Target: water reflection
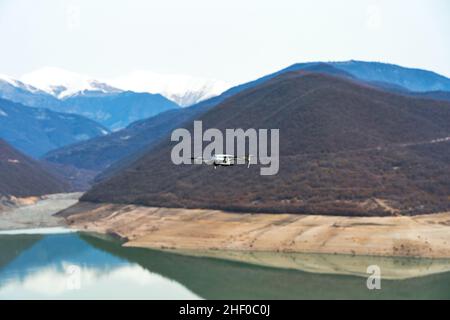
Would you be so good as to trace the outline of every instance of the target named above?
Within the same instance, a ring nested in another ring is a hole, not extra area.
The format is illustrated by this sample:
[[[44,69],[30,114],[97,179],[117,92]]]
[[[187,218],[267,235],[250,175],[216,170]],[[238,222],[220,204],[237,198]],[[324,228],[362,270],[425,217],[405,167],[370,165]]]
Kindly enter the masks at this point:
[[[66,299],[89,298],[184,299],[204,298],[209,299],[367,299],[450,299],[450,272],[445,272],[400,280],[382,279],[382,290],[367,290],[364,275],[328,274],[270,267],[236,261],[247,257],[240,257],[234,261],[212,258],[189,256],[145,249],[122,247],[118,242],[86,234],[0,236],[0,299],[33,298],[62,298]],[[330,269],[330,264],[338,271],[345,269],[351,270],[367,263],[359,258],[345,259],[321,256],[315,257],[298,255],[293,258],[294,265],[305,265],[318,272]],[[446,262],[437,263],[422,260],[375,258],[370,258],[368,262],[388,266],[393,270],[402,267],[410,276],[411,270],[446,270]],[[79,266],[80,282],[80,290],[68,290],[68,268],[72,265]],[[281,255],[270,257],[256,255],[250,259],[273,263],[273,257],[284,260],[290,257]]]
[[[2,257],[9,257],[9,261],[4,261],[0,271],[0,299],[117,299],[197,299],[197,296],[178,283],[162,276],[151,272],[139,265],[92,247],[77,234],[41,235],[0,236],[1,250]],[[7,247],[6,243],[16,245]]]

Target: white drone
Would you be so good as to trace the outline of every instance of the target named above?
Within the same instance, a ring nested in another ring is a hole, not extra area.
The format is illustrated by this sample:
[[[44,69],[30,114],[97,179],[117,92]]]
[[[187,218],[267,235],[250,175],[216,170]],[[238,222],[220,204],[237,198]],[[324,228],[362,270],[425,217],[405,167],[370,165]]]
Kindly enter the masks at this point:
[[[218,166],[231,166],[236,165],[238,160],[244,160],[248,165],[249,168],[250,166],[250,161],[252,156],[251,155],[242,157],[237,157],[233,155],[227,154],[216,154],[211,157],[212,158],[207,159],[200,157],[190,158],[195,161],[194,162],[194,163],[199,164],[204,163],[208,165],[214,165],[215,170]]]

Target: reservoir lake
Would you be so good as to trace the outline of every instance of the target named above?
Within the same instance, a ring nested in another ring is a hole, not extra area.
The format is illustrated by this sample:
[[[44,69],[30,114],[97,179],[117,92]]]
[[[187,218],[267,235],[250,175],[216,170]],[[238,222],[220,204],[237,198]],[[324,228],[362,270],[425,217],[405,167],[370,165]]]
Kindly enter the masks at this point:
[[[314,268],[302,270],[290,268],[280,268],[239,261],[122,246],[120,241],[103,236],[74,232],[63,229],[39,229],[30,231],[0,232],[0,299],[450,299],[450,261],[435,261],[423,259],[368,257],[348,257],[337,266],[330,257],[314,255]],[[365,272],[368,265],[389,265],[389,273],[397,276],[383,278],[383,267],[381,273],[380,289],[368,290],[367,280],[370,275]],[[311,255],[285,256],[282,259],[291,259],[302,265],[311,260]],[[282,254],[272,253],[272,261]],[[321,260],[327,266],[322,269]],[[344,272],[347,263],[349,272]],[[400,276],[404,269],[405,277]],[[416,275],[414,270],[421,270]]]

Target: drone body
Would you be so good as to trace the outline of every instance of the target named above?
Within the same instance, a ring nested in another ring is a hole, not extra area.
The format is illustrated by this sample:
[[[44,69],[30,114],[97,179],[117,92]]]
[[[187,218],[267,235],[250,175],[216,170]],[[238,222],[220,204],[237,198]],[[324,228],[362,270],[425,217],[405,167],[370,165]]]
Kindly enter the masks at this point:
[[[206,159],[202,157],[192,158],[193,161],[194,159],[194,164],[201,164],[203,163],[209,165],[214,165],[214,168],[217,168],[217,166],[232,166],[238,164],[243,164],[247,163],[249,168],[250,164],[250,160],[251,156],[237,157],[233,155],[229,154],[215,154],[210,158]],[[238,161],[241,160],[240,162]]]

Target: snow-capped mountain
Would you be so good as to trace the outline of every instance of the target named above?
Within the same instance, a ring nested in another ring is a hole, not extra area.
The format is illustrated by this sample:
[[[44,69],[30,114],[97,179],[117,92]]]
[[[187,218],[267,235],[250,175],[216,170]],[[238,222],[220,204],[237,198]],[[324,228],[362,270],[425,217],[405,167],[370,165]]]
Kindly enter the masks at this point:
[[[59,99],[64,99],[87,92],[91,92],[116,93],[125,90],[144,93],[160,94],[168,99],[173,101],[182,107],[186,107],[201,101],[219,95],[231,86],[224,81],[174,74],[162,74],[146,71],[135,71],[125,75],[106,79],[95,79],[92,77],[58,68],[50,67],[45,67],[23,75],[19,81],[8,77],[10,81],[22,84],[28,86],[33,90],[39,90],[49,94]]]
[[[58,68],[50,67],[45,67],[23,75],[20,79],[22,82],[32,86],[50,94],[59,99],[62,99],[88,91],[91,91],[107,93],[115,93],[123,91],[107,84],[94,79],[88,76]]]
[[[0,81],[2,84],[3,85],[9,85],[19,89],[25,90],[34,93],[39,92],[39,89],[28,84],[22,82],[9,76],[2,74],[0,74]]]
[[[105,81],[113,86],[127,90],[139,92],[158,93],[175,102],[182,107],[186,107],[220,94],[230,87],[226,82],[214,79],[199,78],[186,75],[168,74],[162,74],[146,71],[135,71],[126,75],[106,80]]]
[[[1,98],[17,102],[29,106],[44,107],[55,106],[59,104],[59,100],[53,96],[35,87],[6,75],[0,75],[0,98]]]

